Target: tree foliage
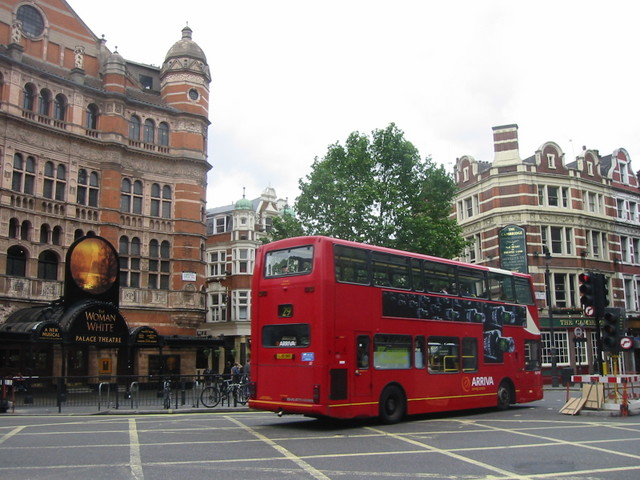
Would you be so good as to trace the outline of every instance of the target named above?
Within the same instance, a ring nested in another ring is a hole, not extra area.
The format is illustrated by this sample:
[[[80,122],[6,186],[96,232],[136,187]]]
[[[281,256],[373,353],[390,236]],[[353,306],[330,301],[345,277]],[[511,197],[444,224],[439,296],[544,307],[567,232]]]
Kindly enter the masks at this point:
[[[436,165],[428,157],[422,162],[416,147],[404,138],[404,133],[392,123],[385,130],[373,130],[371,138],[356,131],[350,134],[344,145],[337,143],[329,146],[327,154],[321,159],[316,157],[310,174],[299,181],[301,194],[296,200],[297,221],[301,224],[305,233],[323,235],[450,258],[459,254],[464,246],[460,228],[450,216],[456,188],[454,181],[442,166]]]

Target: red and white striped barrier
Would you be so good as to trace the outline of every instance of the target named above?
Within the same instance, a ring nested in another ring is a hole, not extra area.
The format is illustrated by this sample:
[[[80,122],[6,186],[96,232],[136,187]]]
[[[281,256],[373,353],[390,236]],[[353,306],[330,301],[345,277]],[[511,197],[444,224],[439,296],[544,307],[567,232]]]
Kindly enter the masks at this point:
[[[613,383],[615,384],[640,382],[640,375],[621,375],[613,376],[591,375],[573,375],[570,380],[574,383]]]

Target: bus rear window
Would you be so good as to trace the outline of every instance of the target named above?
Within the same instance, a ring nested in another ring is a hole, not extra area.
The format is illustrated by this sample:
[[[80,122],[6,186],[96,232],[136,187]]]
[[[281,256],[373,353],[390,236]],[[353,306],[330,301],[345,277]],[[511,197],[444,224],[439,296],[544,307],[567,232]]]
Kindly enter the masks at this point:
[[[310,343],[310,328],[309,324],[280,324],[278,325],[268,325],[263,327],[262,334],[262,346],[274,348],[299,347],[308,347]]]
[[[313,246],[309,245],[268,252],[265,257],[264,278],[301,275],[310,273],[312,269],[313,257]]]

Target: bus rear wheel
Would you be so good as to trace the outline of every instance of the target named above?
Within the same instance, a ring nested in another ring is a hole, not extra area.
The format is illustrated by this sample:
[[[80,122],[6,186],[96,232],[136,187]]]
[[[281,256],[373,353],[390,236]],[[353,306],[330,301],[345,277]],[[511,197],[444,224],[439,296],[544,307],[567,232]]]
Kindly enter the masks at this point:
[[[497,391],[497,406],[498,410],[507,410],[510,406],[512,402],[511,388],[507,382],[503,380],[500,384]]]
[[[405,397],[401,389],[396,386],[392,385],[385,388],[381,395],[379,405],[379,415],[382,422],[386,424],[391,424],[396,423],[402,420],[406,413],[406,402]]]

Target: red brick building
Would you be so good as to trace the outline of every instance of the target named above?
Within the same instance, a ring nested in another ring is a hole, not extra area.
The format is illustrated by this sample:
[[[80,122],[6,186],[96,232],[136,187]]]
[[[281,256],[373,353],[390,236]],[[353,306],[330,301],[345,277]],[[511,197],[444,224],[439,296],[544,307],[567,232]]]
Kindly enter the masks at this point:
[[[459,190],[456,200],[456,216],[470,245],[462,259],[486,265],[514,269],[510,253],[501,247],[501,240],[507,229],[523,231],[524,247],[518,256],[517,268],[532,274],[540,309],[545,373],[551,376],[552,346],[555,346],[558,372],[593,372],[596,353],[595,319],[582,315],[578,275],[584,271],[605,274],[610,307],[620,308],[625,320],[626,334],[637,337],[640,333],[640,190],[637,176],[632,169],[629,153],[622,148],[603,156],[598,150],[585,148],[571,160],[556,142],[546,141],[531,155],[522,160],[519,150],[517,124],[493,127],[494,157],[492,162],[478,161],[470,155],[456,159],[455,177]],[[639,364],[638,347],[621,354],[618,367],[630,371],[637,370]]]
[[[90,232],[109,240],[120,257],[120,309],[130,328],[147,326],[168,340],[164,354],[172,357],[173,371],[194,373],[196,353],[193,347],[179,348],[179,338],[194,336],[205,315],[205,207],[208,125],[210,72],[204,52],[193,39],[188,26],[168,39],[165,59],[149,58],[148,63],[162,63],[160,67],[129,61],[107,47],[105,39],[97,37],[64,0],[8,1],[0,3],[0,182],[0,325],[21,308],[49,304],[61,296],[66,252],[74,240]],[[7,343],[7,327],[0,329],[0,371],[27,370],[41,375],[62,373],[61,345]],[[89,344],[65,346],[66,374],[95,375],[99,358],[113,360],[113,373],[124,371],[118,350]],[[158,370],[158,351],[140,349],[132,360],[138,374]]]

